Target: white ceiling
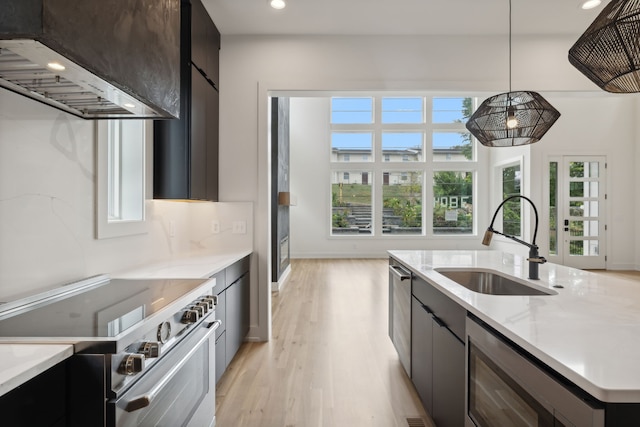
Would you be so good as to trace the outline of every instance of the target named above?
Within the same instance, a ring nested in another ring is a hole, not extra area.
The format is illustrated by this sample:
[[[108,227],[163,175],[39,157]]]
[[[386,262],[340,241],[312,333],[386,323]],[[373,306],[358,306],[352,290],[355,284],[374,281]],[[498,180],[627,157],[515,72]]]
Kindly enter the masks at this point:
[[[287,0],[288,6],[279,12],[268,5],[268,0],[202,0],[222,35],[446,35],[508,34],[509,0]],[[512,0],[512,21],[514,34],[530,34],[571,35],[580,36],[602,9],[607,1],[597,8],[589,11],[583,11],[578,6],[578,0]]]

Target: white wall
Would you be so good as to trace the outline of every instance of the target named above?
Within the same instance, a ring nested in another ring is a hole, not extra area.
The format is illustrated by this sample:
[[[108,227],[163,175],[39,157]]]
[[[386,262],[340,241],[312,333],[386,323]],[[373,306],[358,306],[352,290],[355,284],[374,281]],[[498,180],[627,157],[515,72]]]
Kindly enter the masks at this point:
[[[149,201],[147,215],[150,225],[148,234],[95,240],[95,158],[94,121],[83,120],[0,88],[0,300],[81,279],[95,274],[110,273],[189,254],[252,249],[253,243],[252,228],[247,235],[231,235],[231,220],[244,219],[252,226],[252,203],[190,203],[159,201]],[[222,233],[213,235],[210,224],[213,218],[220,220]],[[169,221],[174,223],[175,236],[169,234]]]
[[[315,90],[399,90],[486,91],[487,95],[508,90],[508,44],[504,37],[474,37],[396,36],[392,37],[258,36],[223,36],[221,54],[221,111],[220,116],[221,196],[223,200],[250,200],[256,204],[256,242],[259,278],[252,291],[256,300],[258,325],[252,332],[265,339],[270,335],[269,198],[270,184],[269,180],[268,95],[271,91],[282,94],[289,90],[307,90],[309,95]],[[541,38],[513,37],[513,89],[544,91],[599,91],[591,83],[568,63],[567,52],[575,40],[571,37],[551,37]],[[532,169],[540,166],[542,153],[535,147],[536,160],[531,162]],[[632,263],[639,265],[638,256],[632,255]],[[578,117],[572,124],[586,123]],[[292,209],[303,209],[299,198],[299,206]],[[532,188],[532,196],[539,190]]]

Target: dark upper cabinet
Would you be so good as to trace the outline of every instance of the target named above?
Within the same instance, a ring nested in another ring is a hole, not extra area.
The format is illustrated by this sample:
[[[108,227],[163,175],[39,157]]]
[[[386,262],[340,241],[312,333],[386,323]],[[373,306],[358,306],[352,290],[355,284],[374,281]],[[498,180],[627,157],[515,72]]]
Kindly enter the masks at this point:
[[[218,132],[219,126],[218,61],[220,42],[220,35],[200,0],[185,1],[181,2],[181,109],[180,118],[172,120],[155,120],[154,127],[154,199],[180,199],[218,201]],[[198,66],[196,60],[206,65]]]
[[[203,5],[200,1],[194,0],[191,4],[192,10],[191,15],[192,19],[191,28],[191,46],[192,52],[191,57],[191,61],[217,88],[219,81],[219,57],[218,53],[220,46],[220,34]]]

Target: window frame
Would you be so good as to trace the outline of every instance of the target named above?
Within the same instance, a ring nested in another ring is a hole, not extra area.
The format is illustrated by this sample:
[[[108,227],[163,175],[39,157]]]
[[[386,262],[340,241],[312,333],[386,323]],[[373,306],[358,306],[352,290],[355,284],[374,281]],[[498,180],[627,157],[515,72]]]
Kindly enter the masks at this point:
[[[504,190],[503,173],[504,169],[516,166],[518,166],[520,170],[520,195],[524,195],[525,180],[524,161],[524,156],[517,156],[502,161],[494,165],[494,181],[496,184],[497,195],[499,200],[496,200],[495,206],[497,206],[504,201]],[[522,239],[526,238],[523,236],[527,233],[526,226],[526,221],[527,209],[521,199],[520,202],[520,234],[513,236]],[[498,229],[499,231],[504,232],[504,207],[498,212],[494,224],[494,228]],[[502,236],[496,235],[495,237],[506,242],[512,243],[513,241]],[[490,213],[493,215],[493,211]]]
[[[130,139],[138,144],[137,148],[142,150],[142,156],[135,161],[139,163],[138,167],[141,174],[142,183],[141,200],[135,202],[142,204],[142,214],[140,219],[131,220],[123,219],[110,219],[111,209],[110,204],[113,200],[115,192],[112,186],[115,182],[109,178],[110,144],[114,142],[112,133],[109,128],[115,122],[121,122],[117,120],[96,121],[95,128],[95,142],[96,194],[95,235],[96,239],[101,239],[143,234],[148,233],[150,226],[146,218],[149,203],[153,193],[151,168],[146,167],[151,164],[153,141],[153,120],[144,120],[142,128],[144,133],[138,137],[136,136]]]
[[[392,92],[364,92],[360,95],[350,95],[355,97],[373,98],[373,123],[368,124],[357,123],[351,124],[342,123],[336,124],[328,122],[329,136],[336,132],[364,132],[371,131],[373,135],[373,148],[372,159],[367,162],[348,162],[348,170],[367,170],[371,172],[372,198],[372,218],[373,228],[371,234],[360,236],[367,239],[380,237],[384,239],[397,238],[417,238],[432,237],[452,239],[477,237],[477,227],[479,211],[477,203],[473,203],[472,208],[473,221],[471,233],[459,234],[450,234],[434,233],[433,220],[433,173],[439,171],[455,171],[472,173],[472,200],[477,200],[478,194],[480,161],[478,153],[478,143],[471,135],[472,153],[472,160],[461,160],[438,161],[434,160],[432,138],[433,132],[467,132],[464,122],[448,123],[432,123],[432,98],[471,98],[474,110],[479,102],[476,94],[440,93],[435,94],[419,92],[397,94]],[[418,170],[422,173],[422,228],[420,233],[397,235],[383,232],[382,218],[383,208],[383,200],[382,191],[385,173],[392,173],[412,172]],[[423,152],[422,159],[418,161],[389,161],[387,155],[382,153],[382,132],[417,132],[423,133]],[[399,97],[413,98],[422,97],[424,106],[424,123],[414,124],[382,123],[382,98],[401,98]],[[334,162],[329,154],[331,177],[338,170],[347,169],[345,162]],[[341,239],[355,236],[333,234],[332,214],[328,218],[328,237]],[[330,136],[329,141],[329,150],[332,149]],[[328,209],[332,212],[332,200]],[[341,97],[333,93],[330,97]],[[332,109],[332,102],[329,102],[329,109]],[[329,118],[333,114],[329,110]]]

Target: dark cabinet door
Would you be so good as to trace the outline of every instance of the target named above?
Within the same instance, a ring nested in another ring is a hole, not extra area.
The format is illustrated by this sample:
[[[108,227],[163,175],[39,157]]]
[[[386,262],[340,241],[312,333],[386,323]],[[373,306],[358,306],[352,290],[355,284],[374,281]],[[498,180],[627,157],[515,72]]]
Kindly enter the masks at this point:
[[[218,107],[218,92],[211,84],[195,67],[191,67],[192,71],[191,135],[191,192],[190,199],[218,201],[218,130],[219,126]]]
[[[226,349],[227,363],[229,363],[240,347],[248,331],[249,325],[248,315],[249,305],[248,299],[249,293],[249,275],[245,274],[238,280],[226,289],[226,302],[227,306],[226,317],[227,321],[226,332]]]
[[[226,359],[226,332],[222,332],[220,336],[216,338],[215,347],[215,382],[217,383],[225,371],[227,366]]]
[[[218,75],[219,34],[202,3],[198,0],[183,0],[181,22],[183,29],[181,36],[181,110],[179,119],[171,120],[155,120],[154,125],[154,199],[186,199],[218,201],[218,162],[219,96],[212,77]],[[217,65],[215,69],[209,68],[209,75],[206,74],[205,65],[191,65],[200,63],[205,64],[213,62]]]
[[[2,425],[16,427],[54,427],[69,424],[70,418],[68,418],[66,402],[67,388],[67,366],[65,362],[61,362],[38,375],[23,384],[0,396],[0,411],[2,411]]]
[[[433,339],[432,316],[421,303],[414,297],[412,297],[411,344],[411,377],[425,409],[429,414],[433,414],[433,389],[432,384],[433,378],[433,358],[432,354],[433,350],[432,339]]]
[[[431,413],[435,424],[439,427],[464,427],[465,411],[465,346],[445,325],[440,319],[434,317],[433,326],[433,409]]]
[[[206,125],[206,195],[205,200],[219,201],[219,109],[219,92],[214,88],[213,90],[209,89],[207,93],[206,112],[207,110]]]
[[[223,291],[217,294],[218,301],[215,309],[215,319],[222,322],[221,326],[216,329],[216,339],[225,331],[227,322],[226,317],[226,293],[227,292]]]
[[[191,68],[192,91],[191,104],[191,119],[190,130],[191,134],[190,171],[190,199],[206,200],[206,184],[207,159],[206,155],[207,151],[207,100],[210,91],[215,91],[200,72],[193,66]]]
[[[217,88],[218,86],[219,74],[218,53],[220,46],[220,34],[202,3],[198,0],[192,0],[191,11],[191,30],[192,48],[191,59],[192,63],[196,65]]]
[[[203,4],[200,0],[191,0],[191,62],[199,68],[203,70],[206,68],[207,58],[207,33],[210,19]]]

